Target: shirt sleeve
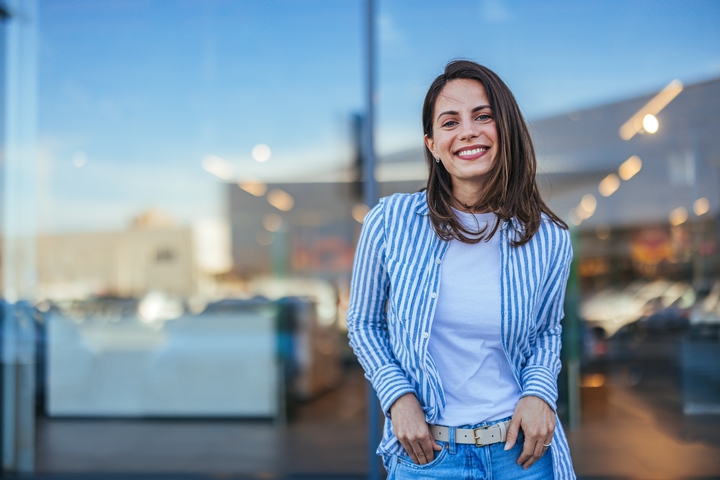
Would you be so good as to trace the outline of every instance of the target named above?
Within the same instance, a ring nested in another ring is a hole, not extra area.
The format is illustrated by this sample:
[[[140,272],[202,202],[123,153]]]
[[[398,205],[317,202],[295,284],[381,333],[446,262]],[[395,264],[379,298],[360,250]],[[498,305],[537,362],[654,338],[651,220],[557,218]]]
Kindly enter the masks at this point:
[[[558,388],[557,380],[561,367],[560,353],[561,347],[561,321],[564,316],[564,302],[567,282],[573,255],[569,231],[555,227],[551,237],[553,241],[552,252],[548,257],[551,266],[543,290],[537,318],[537,334],[533,352],[522,372],[522,396],[536,396],[542,398],[553,410],[557,411]]]
[[[347,313],[348,334],[351,346],[379,398],[382,410],[387,415],[392,404],[401,396],[407,393],[415,393],[413,388],[393,354],[389,339],[386,310],[386,305],[390,283],[386,266],[385,255],[386,247],[383,209],[385,201],[381,200],[379,204],[370,211],[365,218],[356,251],[352,275],[349,306]]]

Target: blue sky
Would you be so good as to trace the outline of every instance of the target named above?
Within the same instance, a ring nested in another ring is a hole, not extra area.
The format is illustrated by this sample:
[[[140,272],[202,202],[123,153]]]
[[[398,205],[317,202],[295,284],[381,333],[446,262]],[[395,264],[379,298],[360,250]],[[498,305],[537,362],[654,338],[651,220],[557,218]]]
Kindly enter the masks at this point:
[[[213,154],[231,163],[238,172],[271,180],[282,176],[307,177],[348,163],[348,117],[363,108],[364,3],[359,0],[176,0],[39,0],[39,129],[40,139],[39,228],[41,232],[123,229],[135,214],[150,207],[165,210],[182,223],[223,215],[223,194],[219,180],[200,168],[203,157]],[[440,1],[378,0],[377,4],[378,56],[378,151],[387,153],[417,146],[421,140],[419,111],[427,87],[449,59],[463,57],[479,61],[496,70],[510,86],[530,120],[651,92],[678,78],[686,84],[720,76],[720,1],[518,1],[486,0]],[[262,165],[251,159],[251,148],[260,142],[270,146],[274,155]],[[72,164],[76,152],[84,152],[88,161],[80,168]]]

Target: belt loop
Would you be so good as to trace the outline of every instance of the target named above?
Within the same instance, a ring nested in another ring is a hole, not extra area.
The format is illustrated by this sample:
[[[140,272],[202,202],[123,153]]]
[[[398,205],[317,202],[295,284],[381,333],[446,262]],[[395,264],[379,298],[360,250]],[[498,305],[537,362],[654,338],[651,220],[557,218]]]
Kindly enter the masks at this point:
[[[456,427],[450,427],[448,428],[449,432],[449,453],[453,455],[456,454]]]

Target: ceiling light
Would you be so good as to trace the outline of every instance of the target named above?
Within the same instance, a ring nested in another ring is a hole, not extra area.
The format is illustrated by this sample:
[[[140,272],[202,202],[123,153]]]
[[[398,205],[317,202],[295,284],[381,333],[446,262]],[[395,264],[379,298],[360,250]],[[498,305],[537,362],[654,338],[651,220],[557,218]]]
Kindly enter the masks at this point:
[[[244,182],[239,182],[238,185],[241,189],[255,196],[259,197],[264,195],[267,191],[267,185],[262,182],[258,181],[246,181]]]
[[[352,215],[354,219],[358,222],[362,224],[364,221],[365,217],[369,211],[369,207],[363,203],[359,203],[352,207]]]
[[[646,114],[643,118],[643,127],[645,131],[652,134],[656,133],[659,127],[659,123],[656,116],[652,114]]]
[[[235,175],[233,166],[228,162],[214,155],[206,155],[202,161],[202,168],[211,173],[224,180],[231,180]]]
[[[276,208],[282,211],[287,211],[291,210],[294,206],[294,201],[293,197],[289,194],[279,189],[272,189],[267,195],[267,199],[270,204]]]
[[[272,213],[264,216],[262,220],[263,227],[267,230],[271,232],[277,232],[283,224],[282,219],[278,214]]]
[[[595,196],[591,194],[587,194],[582,197],[580,204],[583,209],[588,212],[594,213],[597,205],[597,201]]]
[[[669,84],[639,110],[627,121],[623,124],[619,131],[620,137],[624,140],[629,140],[644,128],[643,124],[645,117],[649,114],[655,116],[681,92],[683,88],[682,83],[678,80],[674,80]]]
[[[582,219],[574,207],[569,213],[569,220],[572,224],[577,226],[581,224],[582,223]]]
[[[709,201],[706,197],[702,197],[695,201],[693,207],[694,212],[697,216],[701,216],[709,211]]]
[[[598,188],[601,195],[608,197],[614,193],[619,187],[620,183],[620,179],[616,174],[612,173],[605,177],[600,183]]]
[[[683,207],[678,207],[670,212],[669,217],[669,221],[671,225],[676,226],[683,224],[687,220],[688,216],[687,210]]]
[[[599,223],[596,227],[596,234],[599,239],[604,240],[610,237],[610,228],[608,224],[606,223]]]
[[[259,162],[264,162],[268,160],[271,156],[271,150],[268,145],[262,144],[257,144],[252,150],[251,154],[254,159]]]
[[[637,155],[633,155],[624,162],[619,168],[618,172],[621,179],[626,181],[630,179],[640,171],[642,167],[642,161]]]

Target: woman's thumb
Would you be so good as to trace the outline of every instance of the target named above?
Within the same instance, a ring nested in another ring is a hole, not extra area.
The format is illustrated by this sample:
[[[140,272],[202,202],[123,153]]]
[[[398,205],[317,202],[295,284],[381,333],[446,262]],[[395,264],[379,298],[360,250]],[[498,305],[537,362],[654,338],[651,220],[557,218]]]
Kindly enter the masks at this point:
[[[513,417],[507,432],[505,445],[504,450],[508,450],[512,448],[515,444],[518,436],[520,425],[520,421]]]

